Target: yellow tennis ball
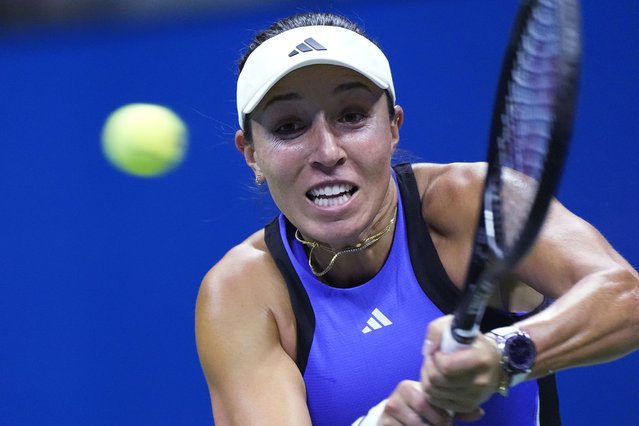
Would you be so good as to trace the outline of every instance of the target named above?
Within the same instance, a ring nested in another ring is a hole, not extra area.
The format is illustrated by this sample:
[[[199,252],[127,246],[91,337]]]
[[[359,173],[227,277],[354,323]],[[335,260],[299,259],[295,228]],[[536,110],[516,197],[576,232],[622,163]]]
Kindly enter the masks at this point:
[[[182,162],[186,152],[187,144],[187,129],[182,119],[171,110],[163,106],[153,104],[137,103],[123,106],[112,112],[107,119],[104,126],[102,136],[102,146],[105,157],[119,170],[141,177],[153,177],[161,175],[176,167]]]

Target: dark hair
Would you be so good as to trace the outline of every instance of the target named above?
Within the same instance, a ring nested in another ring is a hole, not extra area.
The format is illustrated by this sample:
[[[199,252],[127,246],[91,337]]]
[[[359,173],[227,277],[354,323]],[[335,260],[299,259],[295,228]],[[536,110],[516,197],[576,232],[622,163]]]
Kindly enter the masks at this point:
[[[310,12],[295,15],[282,19],[274,23],[268,28],[256,34],[253,40],[238,61],[239,72],[241,72],[248,57],[251,53],[265,41],[288,30],[301,27],[312,26],[322,26],[320,25],[341,27],[355,32],[370,39],[365,33],[363,29],[347,18],[339,15],[321,12]]]
[[[341,27],[353,31],[375,43],[375,41],[368,37],[362,28],[344,16],[323,12],[310,12],[293,15],[277,21],[268,28],[256,34],[244,53],[238,61],[238,66],[239,72],[241,72],[249,55],[265,41],[286,31],[296,28],[308,26],[322,26],[320,25]],[[252,139],[250,123],[250,113],[245,116],[244,133],[246,141],[250,143]],[[391,119],[394,117],[394,106],[390,94],[386,91],[389,107],[389,112]]]

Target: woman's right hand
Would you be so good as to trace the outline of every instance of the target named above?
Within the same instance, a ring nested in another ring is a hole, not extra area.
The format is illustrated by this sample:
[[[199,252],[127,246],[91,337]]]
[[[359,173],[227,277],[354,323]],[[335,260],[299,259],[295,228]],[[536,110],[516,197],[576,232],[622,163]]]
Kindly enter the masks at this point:
[[[448,426],[452,424],[453,419],[448,412],[433,405],[429,402],[428,397],[421,387],[420,383],[416,381],[405,380],[400,382],[388,399],[381,416],[378,424],[382,426],[398,425],[415,426],[429,425],[436,426]],[[473,421],[482,416],[476,412],[466,415],[459,413],[454,418],[463,421]]]

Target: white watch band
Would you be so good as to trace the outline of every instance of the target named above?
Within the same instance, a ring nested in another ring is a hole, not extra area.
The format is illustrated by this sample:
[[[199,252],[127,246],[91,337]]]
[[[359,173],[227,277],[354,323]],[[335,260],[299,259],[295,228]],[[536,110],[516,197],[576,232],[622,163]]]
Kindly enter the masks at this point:
[[[494,329],[487,333],[488,336],[492,335],[496,341],[499,348],[502,352],[502,358],[500,362],[504,374],[501,379],[497,391],[504,396],[508,396],[508,389],[526,380],[530,375],[530,371],[524,372],[508,373],[506,365],[508,362],[508,357],[504,352],[504,348],[505,340],[511,336],[522,335],[529,336],[524,331],[517,327],[513,326],[507,326]]]

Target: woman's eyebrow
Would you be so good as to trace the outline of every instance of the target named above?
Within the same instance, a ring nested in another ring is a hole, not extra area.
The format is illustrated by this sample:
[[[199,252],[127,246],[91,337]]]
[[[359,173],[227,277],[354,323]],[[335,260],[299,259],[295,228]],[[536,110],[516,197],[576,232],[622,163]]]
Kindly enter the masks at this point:
[[[263,110],[265,110],[272,104],[276,102],[283,101],[297,100],[302,99],[300,95],[296,93],[289,93],[285,94],[279,95],[274,96],[267,101],[263,108]]]
[[[337,94],[341,93],[355,89],[363,89],[371,93],[372,93],[371,89],[365,84],[361,82],[356,81],[352,82],[349,82],[338,85],[333,91],[333,94]],[[297,93],[293,92],[274,96],[267,101],[263,108],[265,110],[274,103],[282,101],[298,100],[303,98]]]
[[[368,86],[361,82],[357,81],[353,82],[349,82],[338,85],[333,91],[333,94],[338,94],[338,93],[347,91],[355,89],[364,89],[369,92],[372,93],[371,89]]]

